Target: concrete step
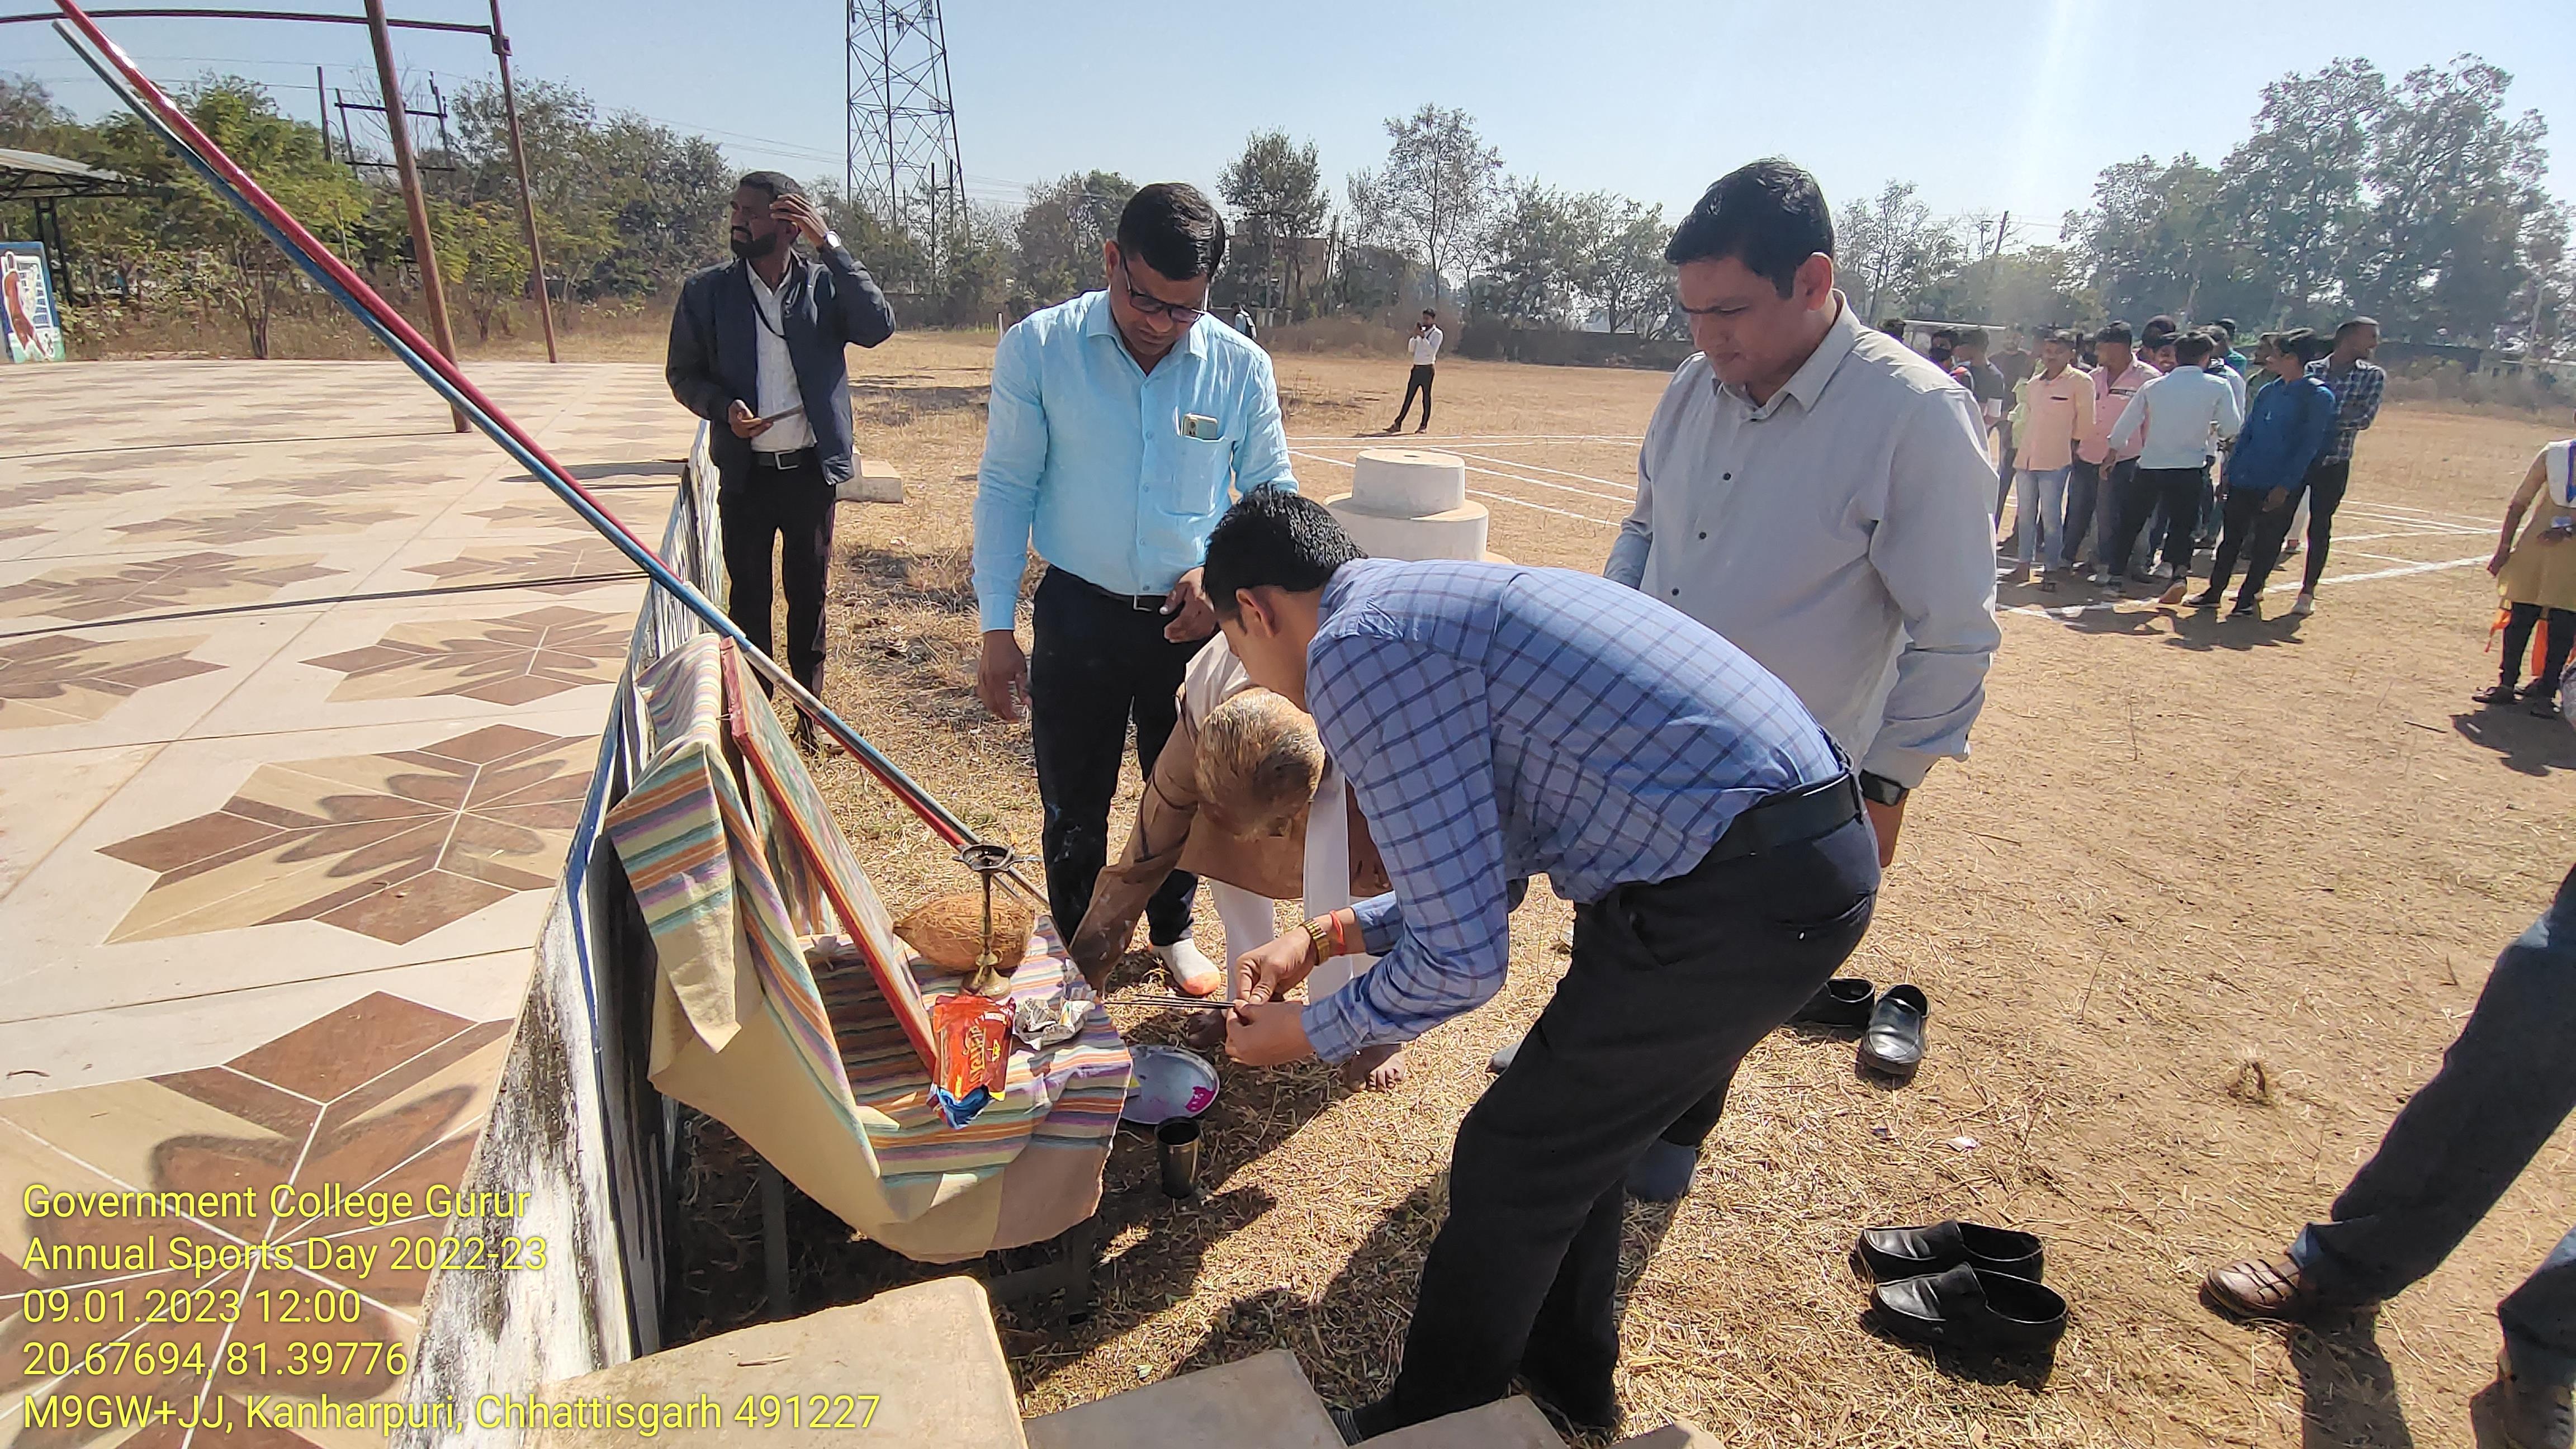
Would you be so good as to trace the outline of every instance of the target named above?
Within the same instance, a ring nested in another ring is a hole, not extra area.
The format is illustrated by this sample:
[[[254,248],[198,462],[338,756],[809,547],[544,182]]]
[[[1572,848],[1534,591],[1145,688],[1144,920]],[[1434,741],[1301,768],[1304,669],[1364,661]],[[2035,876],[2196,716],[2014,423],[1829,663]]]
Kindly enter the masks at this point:
[[[1566,1441],[1558,1435],[1530,1399],[1518,1395],[1364,1440],[1365,1449],[1565,1449]]]
[[[888,503],[903,503],[906,499],[906,493],[898,470],[889,462],[879,459],[860,459],[851,479],[839,485],[836,501]]]
[[[646,1442],[659,1446],[759,1445],[763,1449],[853,1449],[1026,1449],[1012,1380],[981,1284],[962,1275],[893,1290],[865,1302],[730,1332],[545,1387],[539,1397],[557,1404],[602,1406],[710,1402],[722,1411],[713,1425],[664,1429],[648,1442],[632,1426],[540,1427],[524,1441],[532,1449],[606,1449]],[[774,1396],[778,1417],[770,1419],[763,1396]],[[751,1401],[751,1421],[737,1415]]]
[[[1658,1429],[1620,1441],[1611,1449],[1719,1449],[1720,1440],[1689,1421],[1674,1421]]]
[[[1245,1360],[1197,1371],[1030,1420],[1023,1426],[1030,1449],[1344,1449],[1341,1437],[1291,1352],[1278,1348]]]

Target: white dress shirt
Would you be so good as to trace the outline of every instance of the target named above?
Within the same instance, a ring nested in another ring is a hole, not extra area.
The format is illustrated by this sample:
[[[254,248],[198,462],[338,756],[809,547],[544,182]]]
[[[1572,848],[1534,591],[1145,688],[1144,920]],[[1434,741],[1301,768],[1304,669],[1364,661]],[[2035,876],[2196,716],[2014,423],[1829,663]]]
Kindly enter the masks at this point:
[[[1444,339],[1440,328],[1435,325],[1408,338],[1408,345],[1413,364],[1419,366],[1431,366],[1435,364],[1438,353]]]
[[[1838,316],[1815,352],[1763,407],[1717,380],[1704,356],[1693,355],[1677,372],[1651,421],[1640,453],[1637,501],[1604,571],[1718,631],[1780,679],[1863,768],[1913,787],[1939,757],[1964,757],[2000,632],[1995,615],[1993,503],[1997,472],[1987,458],[1977,404],[1952,378],[1904,345],[1862,324],[1838,292]]]
[[[2243,413],[2233,391],[2221,377],[2197,367],[2183,366],[2148,383],[2131,398],[2111,430],[2109,441],[2114,448],[2126,451],[2143,432],[2137,461],[2142,469],[2189,469],[2203,466],[2212,434],[2233,439],[2242,428]]]
[[[784,332],[783,292],[796,275],[794,266],[784,273],[780,289],[769,288],[752,266],[742,268],[751,288],[755,313],[757,397],[753,404],[756,416],[767,417],[801,406],[802,399]],[[753,451],[786,452],[814,446],[815,438],[808,419],[800,412],[779,419],[749,442]]]

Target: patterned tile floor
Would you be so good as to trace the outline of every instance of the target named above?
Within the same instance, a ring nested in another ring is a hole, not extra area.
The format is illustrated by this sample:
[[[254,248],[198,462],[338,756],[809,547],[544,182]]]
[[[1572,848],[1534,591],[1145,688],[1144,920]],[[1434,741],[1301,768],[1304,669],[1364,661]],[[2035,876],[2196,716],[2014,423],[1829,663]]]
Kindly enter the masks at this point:
[[[424,1274],[329,1266],[444,1222],[373,1223],[329,1209],[268,1210],[275,1190],[452,1188],[477,1136],[532,966],[531,948],[579,810],[643,585],[630,566],[484,439],[453,434],[435,398],[394,364],[173,362],[0,369],[0,1072],[0,1444],[333,1442],[244,1426],[239,1411],[259,1393],[366,1400],[394,1389],[385,1363],[289,1371],[280,1360],[306,1333],[277,1323],[40,1323],[56,1289],[124,1291],[134,1319],[153,1288],[230,1289],[352,1304],[352,1341],[411,1343]],[[478,381],[656,543],[693,424],[649,367],[514,364],[478,369]],[[230,1433],[26,1428],[17,1399],[31,1389],[231,1406]],[[175,1275],[165,1256],[146,1267],[62,1267],[61,1251],[178,1238],[241,1250],[278,1245],[297,1265]],[[27,1190],[210,1194],[215,1207],[153,1222],[31,1217]],[[68,1372],[21,1374],[61,1343]]]

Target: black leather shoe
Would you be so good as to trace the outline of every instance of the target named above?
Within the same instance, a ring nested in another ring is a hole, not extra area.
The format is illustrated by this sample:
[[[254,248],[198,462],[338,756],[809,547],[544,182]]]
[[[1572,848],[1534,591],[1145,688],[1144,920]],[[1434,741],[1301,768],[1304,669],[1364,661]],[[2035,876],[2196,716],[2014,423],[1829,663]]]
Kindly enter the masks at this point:
[[[1901,984],[1888,988],[1879,998],[1858,1046],[1858,1060],[1864,1068],[1903,1080],[1912,1080],[1918,1069],[1924,1052],[1924,1022],[1930,1008],[1923,992],[1911,984]]]
[[[2043,1350],[2055,1344],[2064,1331],[2067,1309],[2064,1298],[2035,1280],[1985,1272],[1964,1263],[1940,1273],[1878,1284],[1871,1298],[1887,1330],[1896,1337],[1929,1345],[1990,1352]]]
[[[1862,978],[1834,978],[1825,983],[1811,999],[1790,1018],[1791,1023],[1837,1027],[1860,1027],[1867,1023],[1877,998],[1874,984]]]
[[[1866,1228],[1859,1237],[1856,1249],[1874,1281],[1887,1282],[1937,1273],[1964,1263],[1985,1271],[2038,1281],[2043,1275],[2043,1248],[2034,1234],[1953,1220],[1925,1227]]]

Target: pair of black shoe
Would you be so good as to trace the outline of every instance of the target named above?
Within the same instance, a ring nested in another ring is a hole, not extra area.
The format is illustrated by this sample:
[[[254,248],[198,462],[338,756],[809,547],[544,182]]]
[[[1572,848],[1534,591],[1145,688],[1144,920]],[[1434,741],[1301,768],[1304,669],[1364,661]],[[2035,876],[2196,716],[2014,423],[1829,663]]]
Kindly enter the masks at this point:
[[[2042,1285],[2043,1247],[2035,1234],[1949,1219],[1931,1226],[1875,1228],[1862,1231],[1854,1252],[1873,1280],[1872,1302],[1888,1331],[1898,1338],[1939,1347],[1990,1352],[2043,1351],[2054,1345],[2065,1329],[2067,1306],[2061,1295]]]
[[[1792,1023],[1862,1029],[1857,1058],[1862,1068],[1903,1081],[1911,1081],[1919,1068],[1924,1052],[1924,1022],[1930,1009],[1922,990],[1910,984],[1894,985],[1881,994],[1870,981],[1860,978],[1833,978],[1791,1019]]]

